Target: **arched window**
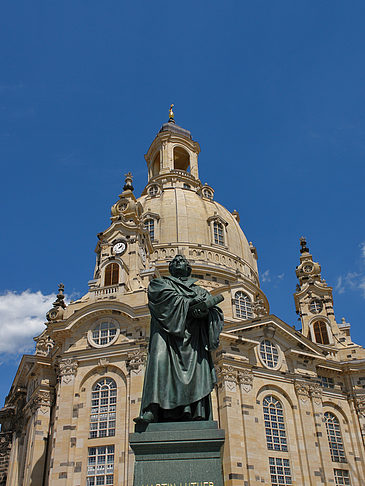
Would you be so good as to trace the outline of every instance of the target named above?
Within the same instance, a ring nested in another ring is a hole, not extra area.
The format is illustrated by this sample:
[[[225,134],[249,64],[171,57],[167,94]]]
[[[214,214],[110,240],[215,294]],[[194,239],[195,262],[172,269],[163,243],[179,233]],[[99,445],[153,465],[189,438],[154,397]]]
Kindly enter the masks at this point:
[[[111,263],[106,267],[105,272],[105,276],[104,285],[106,286],[115,285],[119,283],[119,265],[116,263]]]
[[[224,231],[223,224],[217,221],[214,221],[213,223],[213,227],[214,243],[220,245],[224,245]]]
[[[329,340],[326,323],[323,321],[316,321],[313,325],[313,329],[315,337],[315,341],[320,344],[329,344]]]
[[[282,404],[270,394],[263,399],[263,408],[265,428],[267,446],[269,450],[282,451],[288,451],[284,419]]]
[[[154,241],[155,237],[155,228],[154,223],[155,223],[153,219],[147,219],[144,223],[145,229],[147,229],[150,235],[151,242],[152,241]]]
[[[154,159],[152,166],[152,176],[154,177],[158,175],[159,175],[160,169],[160,152],[158,152]]]
[[[346,461],[345,453],[343,443],[339,421],[335,415],[329,412],[324,413],[327,433],[332,461],[345,463]]]
[[[249,319],[253,317],[252,307],[252,303],[250,297],[245,293],[241,291],[239,291],[235,293],[235,298],[234,300],[236,317],[239,318],[245,319]]]
[[[92,403],[90,419],[90,438],[115,436],[116,412],[116,407],[117,389],[115,381],[110,378],[101,378],[94,386],[92,392]]]
[[[190,164],[190,159],[189,154],[186,150],[181,147],[175,147],[174,150],[174,169],[185,170],[183,171],[188,171]]]

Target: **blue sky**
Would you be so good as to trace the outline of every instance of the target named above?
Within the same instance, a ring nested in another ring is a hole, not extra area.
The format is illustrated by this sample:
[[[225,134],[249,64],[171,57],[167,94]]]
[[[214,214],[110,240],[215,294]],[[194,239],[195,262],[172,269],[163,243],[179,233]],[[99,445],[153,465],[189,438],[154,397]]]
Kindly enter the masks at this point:
[[[28,350],[61,280],[68,295],[83,295],[93,271],[96,234],[109,226],[110,207],[120,193],[125,172],[132,170],[136,195],[140,195],[148,177],[143,156],[163,122],[167,121],[169,104],[174,102],[176,122],[190,131],[202,148],[199,163],[201,180],[214,187],[216,199],[231,210],[239,210],[243,232],[257,246],[262,286],[269,299],[272,312],[292,325],[297,323],[292,294],[296,285],[295,268],[299,260],[299,236],[306,235],[315,260],[321,262],[323,278],[334,287],[335,311],[338,322],[344,316],[352,325],[353,340],[364,345],[365,263],[364,194],[365,168],[365,62],[364,2],[298,1],[153,2],[39,0],[2,2],[0,9],[0,156],[2,171],[0,197],[1,212],[0,337],[1,404],[15,374],[19,351]]]

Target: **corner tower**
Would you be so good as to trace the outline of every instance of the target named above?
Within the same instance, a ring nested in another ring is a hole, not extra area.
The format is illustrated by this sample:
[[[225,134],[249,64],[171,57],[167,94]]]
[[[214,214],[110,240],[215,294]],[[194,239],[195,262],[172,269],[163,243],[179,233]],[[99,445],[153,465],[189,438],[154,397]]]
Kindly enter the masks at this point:
[[[296,270],[296,274],[299,281],[294,297],[296,310],[302,325],[302,333],[313,342],[322,346],[327,346],[329,352],[335,353],[339,359],[347,358],[352,356],[347,354],[350,348],[354,358],[358,355],[363,355],[363,348],[353,343],[350,334],[350,324],[343,318],[341,323],[337,323],[335,317],[332,289],[321,276],[321,267],[318,262],[314,262],[305,238],[301,236],[300,241],[301,248],[300,251],[300,263]]]

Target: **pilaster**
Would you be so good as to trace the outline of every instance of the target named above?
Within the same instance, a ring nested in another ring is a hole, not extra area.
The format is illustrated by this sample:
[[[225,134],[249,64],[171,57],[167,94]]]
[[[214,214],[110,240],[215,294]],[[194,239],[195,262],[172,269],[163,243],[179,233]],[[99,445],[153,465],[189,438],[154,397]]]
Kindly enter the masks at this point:
[[[223,464],[224,476],[224,484],[227,486],[241,486],[245,478],[246,471],[243,466],[242,457],[244,448],[243,433],[243,427],[240,386],[237,369],[230,365],[225,363],[221,363],[217,368],[218,382],[218,398],[220,425],[226,432],[226,438],[224,450]]]

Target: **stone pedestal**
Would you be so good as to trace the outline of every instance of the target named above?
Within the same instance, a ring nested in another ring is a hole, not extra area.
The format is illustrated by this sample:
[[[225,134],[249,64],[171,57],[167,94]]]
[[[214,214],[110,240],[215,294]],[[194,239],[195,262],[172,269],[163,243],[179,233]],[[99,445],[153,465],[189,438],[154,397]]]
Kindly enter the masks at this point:
[[[130,435],[130,445],[135,455],[134,486],[223,486],[221,451],[224,441],[224,430],[218,428],[217,423],[213,421],[193,422],[154,423],[146,425],[136,424],[134,433]]]

